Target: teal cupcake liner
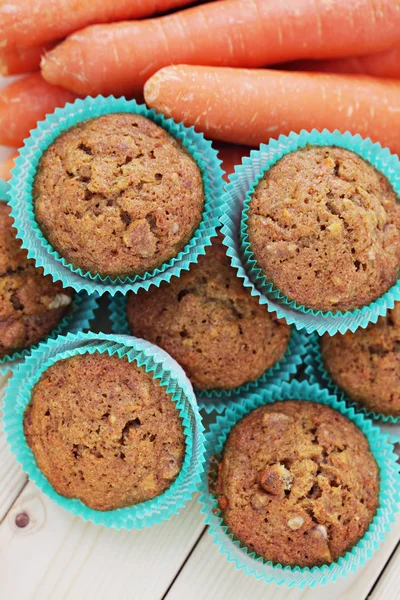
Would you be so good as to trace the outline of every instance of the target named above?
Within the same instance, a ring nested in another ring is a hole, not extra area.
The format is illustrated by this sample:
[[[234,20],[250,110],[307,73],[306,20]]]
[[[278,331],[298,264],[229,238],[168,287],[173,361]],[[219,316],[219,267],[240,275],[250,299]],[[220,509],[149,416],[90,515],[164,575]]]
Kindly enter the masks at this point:
[[[400,198],[400,162],[398,157],[379,144],[350,133],[345,133],[313,130],[309,132],[302,130],[300,134],[290,133],[288,137],[282,135],[276,140],[270,140],[269,145],[261,144],[259,150],[251,152],[250,157],[245,157],[242,162],[229,177],[230,182],[226,187],[224,198],[225,205],[221,218],[222,228],[232,265],[237,271],[245,286],[249,288],[252,295],[257,296],[260,302],[267,305],[269,311],[275,312],[279,318],[283,318],[298,329],[304,329],[309,333],[316,331],[320,335],[326,332],[332,335],[338,332],[344,333],[348,330],[354,331],[359,327],[365,328],[370,322],[376,323],[377,319],[386,313],[387,309],[393,308],[395,301],[400,300],[400,280],[378,299],[364,307],[346,312],[329,312],[315,311],[290,300],[277,289],[263,274],[258,265],[250,246],[247,228],[248,211],[251,197],[257,184],[267,170],[285,155],[307,145],[322,146],[339,146],[357,153],[385,175],[392,185],[395,192]]]
[[[160,286],[161,281],[170,281],[173,276],[178,276],[182,270],[188,270],[191,264],[195,263],[216,234],[222,207],[222,171],[216,151],[201,133],[197,133],[193,127],[187,127],[163,116],[135,101],[119,98],[98,96],[94,98],[87,96],[84,100],[78,99],[73,103],[67,103],[64,108],[58,108],[43,121],[39,122],[20,150],[13,169],[9,192],[10,203],[18,234],[28,252],[28,256],[35,259],[37,264],[44,269],[45,274],[51,274],[55,280],[61,280],[65,286],[71,287],[78,291],[84,290],[90,293],[96,292],[100,294],[107,292],[113,295],[117,292],[137,291],[141,288],[148,289],[152,285]],[[35,218],[32,199],[32,186],[39,161],[44,151],[61,133],[83,121],[109,113],[134,113],[147,117],[166,130],[169,134],[178,139],[192,156],[201,170],[204,188],[205,204],[201,223],[184,249],[175,257],[166,262],[160,267],[143,275],[122,279],[94,275],[74,267],[54,250],[43,235]]]
[[[94,318],[95,311],[98,305],[97,298],[97,294],[90,295],[85,292],[77,293],[75,291],[70,309],[54,330],[40,342],[26,349],[21,350],[0,359],[0,374],[4,374],[8,371],[14,371],[20,362],[38,348],[40,344],[46,343],[50,339],[54,339],[59,335],[69,332],[74,333],[80,331],[84,331],[89,330],[91,322]]]
[[[379,547],[395,519],[395,513],[399,510],[400,488],[399,466],[396,461],[397,457],[393,450],[393,446],[372,422],[350,408],[341,400],[316,384],[310,385],[307,381],[299,382],[295,380],[290,383],[284,382],[279,387],[275,385],[265,386],[254,393],[248,393],[241,399],[241,403],[227,408],[225,414],[217,417],[206,436],[206,465],[199,488],[202,507],[209,533],[222,554],[240,570],[268,583],[273,582],[279,586],[284,585],[301,588],[327,584],[347,575],[365,564]],[[373,520],[364,536],[352,549],[334,563],[312,568],[290,567],[264,560],[246,547],[230,533],[222,518],[217,499],[209,490],[208,480],[210,463],[214,456],[220,455],[230,430],[245,414],[262,405],[276,401],[290,399],[299,399],[312,401],[327,405],[337,410],[356,424],[367,438],[372,452],[380,470],[380,483],[379,506]]]
[[[318,383],[329,390],[330,392],[339,397],[350,407],[368,417],[383,423],[396,424],[400,424],[400,417],[396,417],[375,412],[376,411],[370,411],[359,403],[352,400],[337,386],[326,369],[322,357],[320,346],[320,338],[315,333],[309,337],[309,345],[306,360],[305,358],[306,368],[305,373],[311,383]],[[396,441],[400,442],[400,434],[394,430],[390,433],[397,437]]]
[[[164,352],[146,341],[131,337],[106,334],[79,333],[59,337],[39,346],[16,371],[7,388],[4,401],[3,418],[6,438],[11,450],[24,470],[40,490],[60,506],[85,520],[100,525],[117,529],[141,529],[161,522],[179,511],[191,497],[199,482],[203,468],[204,456],[204,430],[190,383],[179,366]],[[180,472],[177,478],[165,492],[155,498],[133,506],[104,512],[91,509],[78,499],[68,499],[58,494],[37,466],[32,452],[26,442],[23,430],[23,417],[24,411],[30,400],[32,387],[47,368],[59,360],[74,355],[97,352],[124,357],[142,367],[159,381],[176,405],[183,423],[186,443],[185,458]]]
[[[209,414],[213,412],[221,413],[237,398],[243,394],[267,382],[271,382],[288,381],[292,375],[296,374],[298,368],[302,363],[307,350],[308,342],[308,336],[303,332],[292,330],[288,347],[282,359],[265,372],[260,378],[232,389],[226,389],[194,390],[198,401],[199,407]],[[127,301],[127,297],[119,294],[110,299],[110,304],[109,304],[111,324],[113,333],[132,335],[128,324],[126,307]]]
[[[0,179],[0,201],[8,201],[9,199],[9,183],[2,179]]]

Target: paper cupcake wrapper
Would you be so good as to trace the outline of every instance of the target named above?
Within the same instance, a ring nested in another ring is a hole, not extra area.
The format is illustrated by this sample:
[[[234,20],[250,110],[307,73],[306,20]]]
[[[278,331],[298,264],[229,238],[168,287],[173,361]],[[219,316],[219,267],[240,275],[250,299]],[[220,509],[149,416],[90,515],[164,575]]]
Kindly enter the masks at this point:
[[[203,469],[204,455],[204,442],[203,427],[192,388],[181,368],[165,353],[148,342],[132,337],[89,333],[66,334],[39,346],[18,369],[10,381],[5,395],[3,415],[6,438],[11,450],[26,473],[45,494],[62,507],[87,521],[117,529],[141,529],[163,521],[179,511],[191,497],[197,486]],[[26,442],[23,430],[23,417],[24,411],[30,400],[32,387],[48,367],[61,359],[74,355],[95,352],[106,352],[111,355],[115,354],[137,364],[153,375],[165,389],[175,403],[183,423],[186,445],[185,458],[180,472],[177,478],[165,492],[155,498],[133,506],[104,512],[91,509],[79,500],[66,498],[57,493],[37,466],[32,452]]]
[[[90,322],[94,319],[95,311],[98,305],[97,298],[97,294],[90,295],[85,292],[77,293],[75,291],[70,309],[54,330],[40,342],[26,349],[21,350],[0,359],[0,374],[4,374],[9,370],[13,371],[23,359],[37,349],[40,344],[45,343],[50,339],[55,339],[58,335],[65,334],[69,332],[74,333],[80,331],[86,331],[90,329]]]
[[[0,201],[8,201],[9,199],[9,183],[2,179],[0,179]]]
[[[233,389],[213,389],[200,391],[195,389],[195,393],[198,400],[199,407],[209,414],[214,411],[221,413],[237,398],[243,394],[267,382],[271,382],[288,381],[292,375],[296,374],[298,368],[302,363],[307,350],[308,342],[308,337],[305,333],[294,330],[292,330],[287,350],[281,360],[268,369],[260,378],[242,385]],[[127,297],[119,294],[110,299],[109,305],[111,326],[114,333],[132,335],[128,324],[126,307],[127,301]]]
[[[365,564],[380,545],[395,519],[394,515],[399,509],[400,487],[399,466],[396,461],[397,457],[393,450],[393,446],[371,421],[356,413],[343,402],[316,384],[312,385],[305,381],[301,383],[295,380],[290,383],[285,382],[279,387],[275,385],[266,386],[244,396],[239,404],[228,408],[223,416],[219,416],[206,435],[206,465],[199,488],[201,494],[202,512],[205,516],[205,522],[209,526],[208,533],[213,537],[214,543],[235,567],[256,578],[268,582],[274,582],[279,586],[284,584],[290,587],[310,587],[335,581]],[[239,542],[229,531],[223,521],[216,497],[208,489],[208,471],[211,459],[221,454],[227,436],[232,427],[246,414],[259,406],[279,400],[299,399],[322,403],[335,409],[355,423],[362,431],[367,438],[372,452],[380,470],[380,483],[379,506],[373,520],[364,536],[351,550],[332,564],[313,568],[290,567],[264,560]]]
[[[400,423],[400,417],[391,416],[369,410],[361,404],[350,399],[335,383],[326,369],[322,357],[320,346],[320,339],[318,335],[314,334],[309,337],[309,345],[306,360],[305,358],[306,368],[306,375],[311,383],[318,383],[343,400],[357,412],[363,413],[366,416],[381,422],[395,424]],[[400,434],[396,440],[400,442]]]
[[[130,290],[136,292],[141,288],[147,289],[180,274],[181,270],[188,270],[191,264],[197,262],[199,256],[205,253],[205,248],[211,244],[211,238],[215,236],[222,208],[222,171],[216,151],[201,133],[197,133],[193,127],[187,127],[149,109],[144,105],[122,98],[97,96],[96,98],[88,97],[83,100],[78,99],[73,103],[67,103],[64,108],[58,108],[43,121],[39,122],[20,150],[13,169],[9,193],[12,213],[19,236],[28,252],[28,256],[35,259],[38,266],[43,267],[45,274],[50,273],[55,280],[61,280],[65,286],[73,287],[77,291],[85,290],[90,293],[96,292],[100,294],[107,292],[113,295],[119,291],[125,293]],[[143,275],[122,279],[94,275],[74,267],[54,250],[45,238],[35,219],[32,197],[32,186],[39,161],[44,151],[61,133],[83,121],[109,113],[134,113],[147,117],[166,130],[170,135],[179,140],[194,159],[201,170],[204,188],[205,202],[201,223],[186,246],[177,256],[166,262],[160,267]]]
[[[250,157],[245,157],[242,162],[229,177],[230,182],[226,187],[224,198],[225,204],[221,218],[222,228],[232,265],[237,269],[238,275],[254,296],[259,298],[260,303],[267,305],[269,311],[275,312],[279,318],[283,318],[298,329],[304,329],[309,333],[316,331],[321,335],[327,331],[331,336],[337,332],[355,331],[359,326],[364,328],[371,322],[375,323],[389,308],[393,308],[395,300],[400,300],[400,280],[378,299],[364,307],[343,313],[315,311],[288,299],[264,276],[256,261],[250,246],[247,228],[247,220],[249,204],[255,187],[266,171],[285,155],[307,145],[322,146],[339,146],[357,153],[385,175],[392,185],[395,192],[400,198],[400,161],[396,155],[392,155],[387,148],[383,149],[379,143],[372,143],[370,139],[364,139],[357,135],[346,133],[313,130],[309,132],[302,130],[300,134],[290,133],[288,137],[282,135],[276,140],[271,140],[268,145],[261,144],[259,150],[251,152]]]

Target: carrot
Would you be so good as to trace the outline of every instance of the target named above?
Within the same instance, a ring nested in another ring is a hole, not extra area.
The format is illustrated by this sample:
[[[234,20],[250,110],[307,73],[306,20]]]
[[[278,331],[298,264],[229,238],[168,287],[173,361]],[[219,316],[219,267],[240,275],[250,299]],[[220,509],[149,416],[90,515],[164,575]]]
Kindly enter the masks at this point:
[[[346,131],[370,137],[400,154],[400,82],[362,76],[291,72],[272,70],[255,70],[179,65],[164,68],[148,80],[144,89],[146,103],[151,107],[189,125],[193,125],[211,138],[239,144],[256,145],[290,132],[313,128]]]
[[[366,56],[356,57],[352,57],[322,61],[301,61],[295,62],[289,65],[282,65],[282,67],[293,69],[298,71],[302,70],[311,71],[350,74],[363,74],[380,77],[389,78],[400,78],[400,45],[399,47]]]
[[[0,48],[0,75],[4,76],[30,72],[39,70],[41,57],[49,50],[54,47],[54,44],[46,44],[46,45],[29,48]]]
[[[194,0],[0,0],[0,37],[2,45],[6,47],[25,47],[38,46],[48,42],[60,39],[71,33],[88,25],[96,23],[104,23],[127,19],[138,19],[179,7],[190,4]]]
[[[8,181],[11,177],[11,170],[15,165],[15,160],[18,156],[19,155],[18,151],[16,151],[11,154],[1,163],[0,164],[0,180],[2,179],[6,181]]]
[[[218,143],[212,145],[214,145],[218,151],[218,156],[221,161],[222,159],[222,168],[225,172],[224,177],[225,181],[228,181],[228,176],[233,173],[236,165],[240,164],[244,156],[249,156],[251,150],[247,147],[235,145],[231,145]]]
[[[400,43],[400,0],[358,0],[354,3],[347,0],[290,0],[280,1],[254,0],[246,2],[242,0],[225,0],[196,7],[157,19],[92,26],[72,35],[44,57],[41,65],[45,80],[82,94],[133,94],[140,90],[146,79],[164,66],[181,63],[190,64],[245,67],[255,67],[285,61],[309,58],[329,58],[378,52]]]
[[[44,81],[39,73],[34,73],[18,80],[5,88],[0,93],[0,144],[17,147],[21,146],[25,138],[29,136],[29,131],[36,126],[37,121],[42,120],[46,114],[53,112],[56,107],[64,106],[66,102],[73,102],[76,95],[62,88],[54,86]]]

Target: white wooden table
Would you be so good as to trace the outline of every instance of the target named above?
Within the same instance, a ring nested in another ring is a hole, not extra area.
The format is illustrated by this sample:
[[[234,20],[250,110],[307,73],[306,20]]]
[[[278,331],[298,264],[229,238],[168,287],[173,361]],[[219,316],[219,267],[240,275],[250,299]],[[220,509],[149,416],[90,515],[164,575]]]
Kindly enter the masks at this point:
[[[226,600],[268,599],[279,600],[333,600],[337,599],[360,600],[367,598],[386,600],[400,598],[400,516],[379,550],[365,567],[340,582],[311,590],[289,589],[255,580],[238,571],[220,555],[207,532],[196,496],[170,521],[141,531],[119,532],[88,524],[60,508],[45,496],[27,479],[6,445],[4,434],[0,430],[0,600],[62,599],[81,600],[101,599],[114,600]],[[7,378],[0,375],[0,403]],[[0,148],[0,161],[11,151]],[[6,81],[0,79],[0,89]]]

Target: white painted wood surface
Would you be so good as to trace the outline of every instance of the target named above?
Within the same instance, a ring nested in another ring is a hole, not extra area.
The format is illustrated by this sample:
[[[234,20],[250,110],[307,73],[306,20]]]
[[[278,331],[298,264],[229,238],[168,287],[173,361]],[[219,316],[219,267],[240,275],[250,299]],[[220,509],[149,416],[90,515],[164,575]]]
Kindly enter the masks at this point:
[[[94,599],[101,598],[162,598],[204,527],[198,508],[197,499],[192,500],[185,509],[165,523],[142,531],[115,531],[87,523],[65,511],[42,494],[33,483],[29,482],[0,526],[0,597],[9,599],[52,598]],[[23,512],[29,515],[30,521],[27,527],[22,530],[15,525],[15,517]]]
[[[399,543],[390,561],[380,578],[370,597],[372,600],[391,600],[400,597],[400,545]]]
[[[26,483],[27,478],[13,456],[11,454],[5,442],[5,435],[0,426],[0,523],[12,505],[16,497]],[[2,417],[2,413],[1,409],[2,405],[3,391],[6,385],[8,377],[0,375],[0,418]],[[0,583],[0,598],[1,596],[1,581]]]
[[[204,527],[196,497],[177,515],[167,522],[144,531],[118,532],[86,523],[60,508],[41,493],[25,476],[7,447],[4,435],[0,430],[0,600],[57,600],[61,599],[82,600],[100,599],[137,600],[239,600],[259,600],[267,598],[275,600],[363,600],[368,597],[378,600],[391,600],[399,597],[400,561],[400,517],[385,542],[366,567],[336,584],[313,590],[291,590],[255,580],[238,571],[221,556]],[[29,517],[29,524],[23,528],[16,527],[15,518],[25,512]],[[13,151],[0,147],[0,161]],[[7,378],[0,377],[0,403]],[[0,77],[0,89],[7,82]]]

